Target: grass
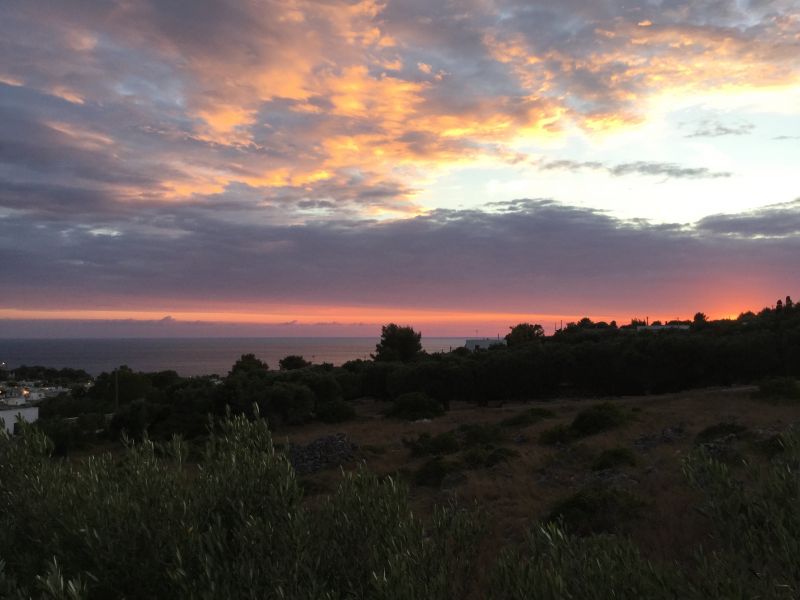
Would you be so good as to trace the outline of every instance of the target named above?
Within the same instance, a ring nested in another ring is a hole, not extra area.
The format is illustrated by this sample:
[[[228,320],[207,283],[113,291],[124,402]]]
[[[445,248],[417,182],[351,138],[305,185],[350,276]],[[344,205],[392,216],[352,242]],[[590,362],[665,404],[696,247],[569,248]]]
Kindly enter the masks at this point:
[[[556,503],[547,517],[547,521],[561,523],[567,530],[581,535],[616,532],[621,524],[639,517],[642,513],[645,503],[640,497],[627,490],[618,488],[597,486],[585,488],[566,498]]]

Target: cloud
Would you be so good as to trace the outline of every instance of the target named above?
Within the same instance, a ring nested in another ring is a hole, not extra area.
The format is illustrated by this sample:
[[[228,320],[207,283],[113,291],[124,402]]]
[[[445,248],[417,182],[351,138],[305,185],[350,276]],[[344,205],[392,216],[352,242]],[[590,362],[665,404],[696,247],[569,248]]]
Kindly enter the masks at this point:
[[[654,176],[681,179],[708,179],[727,178],[732,176],[732,172],[722,171],[713,171],[704,167],[687,167],[672,163],[640,161],[610,165],[595,161],[577,161],[565,159],[561,160],[538,162],[539,168],[543,170],[557,170],[580,171],[587,169],[591,170],[604,171],[616,177],[629,175]]]
[[[633,0],[624,4],[574,0],[559,3],[513,0],[482,2],[340,0],[248,3],[210,0],[199,5],[156,1],[71,3],[13,0],[5,3],[0,30],[0,80],[3,116],[0,178],[17,186],[40,184],[89,190],[118,202],[186,202],[223,195],[242,186],[304,202],[327,198],[328,191],[358,188],[341,201],[343,211],[395,214],[413,212],[416,182],[447,168],[486,158],[517,165],[519,141],[550,137],[575,125],[589,132],[640,123],[651,100],[663,95],[721,90],[747,90],[794,85],[800,72],[800,24],[794,16],[795,2],[744,3],[728,0],[706,3]],[[708,124],[697,133],[715,136],[747,133],[748,126]],[[706,171],[669,172],[669,177],[710,177]]]
[[[715,121],[702,121],[693,132],[685,136],[688,138],[714,137],[747,135],[753,132],[755,126],[750,123],[743,123],[732,125],[728,125]]]
[[[104,226],[124,231],[117,237],[95,236],[75,225],[57,221],[32,223],[13,215],[0,219],[0,246],[7,265],[8,278],[4,288],[5,306],[58,310],[100,305],[159,310],[210,306],[240,311],[259,306],[295,306],[300,315],[304,305],[391,307],[420,310],[573,313],[589,310],[603,312],[650,307],[663,310],[681,310],[712,302],[752,302],[743,293],[770,297],[798,278],[797,203],[753,212],[745,217],[722,215],[701,221],[698,225],[652,225],[645,221],[624,222],[597,211],[540,200],[521,200],[480,210],[438,210],[426,215],[386,223],[354,219],[294,225],[266,225],[247,221],[225,222],[194,207],[174,206],[170,218],[158,213],[128,225],[111,219]],[[171,227],[191,223],[182,236],[155,234],[165,221]],[[19,239],[37,239],[37,244],[21,245]]]

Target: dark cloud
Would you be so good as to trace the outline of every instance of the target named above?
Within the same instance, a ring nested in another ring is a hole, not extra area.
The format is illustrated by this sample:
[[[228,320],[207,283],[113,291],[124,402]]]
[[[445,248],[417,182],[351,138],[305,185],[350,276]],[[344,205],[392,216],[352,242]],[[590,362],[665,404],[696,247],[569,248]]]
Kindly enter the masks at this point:
[[[227,223],[189,207],[175,208],[167,222],[192,225],[179,235],[166,235],[157,221],[116,222],[112,219],[91,229],[57,223],[35,223],[11,216],[0,219],[0,242],[8,275],[3,294],[10,305],[53,308],[125,300],[126,306],[163,301],[182,302],[199,299],[216,303],[312,303],[475,310],[512,310],[576,312],[590,307],[596,311],[648,305],[664,310],[698,302],[703,289],[722,295],[750,285],[773,289],[797,279],[798,224],[786,225],[786,217],[797,214],[797,204],[751,213],[747,218],[724,215],[703,220],[695,227],[620,221],[601,212],[538,200],[522,200],[485,210],[438,210],[426,216],[386,223],[351,220],[294,226],[259,225],[247,222]],[[36,244],[20,245],[21,239],[36,239]]]
[[[751,239],[755,237],[771,239],[789,240],[800,237],[800,198],[794,202],[770,206],[757,210],[731,215],[714,215],[701,219],[696,225],[696,229],[701,232],[708,232],[717,235],[727,235]]]

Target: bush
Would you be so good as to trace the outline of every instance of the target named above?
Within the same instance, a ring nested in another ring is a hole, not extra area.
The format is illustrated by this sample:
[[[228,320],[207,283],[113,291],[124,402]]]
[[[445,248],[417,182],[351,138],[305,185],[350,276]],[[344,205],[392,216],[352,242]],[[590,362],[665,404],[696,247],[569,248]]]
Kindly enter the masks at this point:
[[[553,523],[531,532],[520,548],[505,548],[493,570],[486,597],[490,600],[560,600],[564,599],[597,600],[619,599],[624,600],[689,598],[687,587],[681,574],[677,570],[656,566],[645,559],[631,541],[608,535],[579,537],[566,533]]]
[[[504,427],[525,427],[537,423],[543,419],[553,417],[556,415],[550,410],[536,407],[526,410],[513,416],[507,418],[500,422],[500,425]]]
[[[634,466],[638,463],[635,453],[628,448],[622,447],[616,447],[605,450],[592,462],[591,468],[596,471],[615,468],[623,466]]]
[[[626,413],[618,406],[610,403],[598,404],[578,413],[570,427],[577,437],[585,437],[613,429],[625,423],[628,417]]]
[[[746,470],[735,477],[728,466],[718,461],[703,447],[697,448],[686,460],[684,469],[689,480],[705,497],[701,510],[706,514],[715,539],[715,552],[700,554],[698,564],[698,597],[781,598],[796,598],[800,585],[800,565],[796,559],[800,550],[800,512],[796,509],[800,501],[800,432],[791,429],[781,435],[783,449],[767,466],[755,462],[745,465]],[[743,480],[753,485],[742,485]]]
[[[503,447],[493,448],[490,446],[477,446],[471,448],[464,453],[462,457],[463,463],[470,469],[488,468],[507,461],[511,458],[519,456],[519,453],[515,450]]]
[[[568,531],[583,535],[614,532],[620,524],[637,517],[641,514],[644,503],[639,497],[624,489],[600,486],[592,486],[583,489],[572,495],[560,501],[554,507],[546,520],[561,522]]]
[[[318,404],[316,411],[316,415],[319,420],[328,423],[337,423],[346,421],[355,417],[355,409],[351,403],[343,400],[336,400]]]
[[[471,514],[452,506],[436,510],[429,524],[423,524],[409,509],[407,489],[391,478],[381,480],[362,471],[345,475],[335,492],[317,497],[313,511],[304,507],[301,488],[285,456],[275,451],[266,421],[239,416],[221,423],[208,441],[200,470],[189,469],[184,462],[186,449],[179,441],[160,447],[146,440],[114,457],[105,455],[72,462],[51,460],[48,439],[31,427],[24,427],[21,438],[13,439],[0,431],[0,557],[0,594],[3,598],[53,600],[188,598],[215,600],[219,598],[377,598],[425,598],[449,600],[466,597],[480,528]]]
[[[423,393],[417,392],[400,395],[395,401],[392,408],[388,414],[391,416],[403,419],[410,420],[430,419],[438,417],[444,414],[444,408],[440,403]]]

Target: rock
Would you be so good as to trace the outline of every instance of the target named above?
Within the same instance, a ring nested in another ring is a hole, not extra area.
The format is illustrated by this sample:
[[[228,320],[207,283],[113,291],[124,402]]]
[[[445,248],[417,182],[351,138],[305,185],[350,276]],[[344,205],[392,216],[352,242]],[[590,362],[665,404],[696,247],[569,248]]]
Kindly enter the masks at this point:
[[[306,445],[290,445],[289,450],[289,458],[292,465],[299,476],[315,472],[354,460],[357,446],[350,441],[346,434],[338,433],[317,439]]]

